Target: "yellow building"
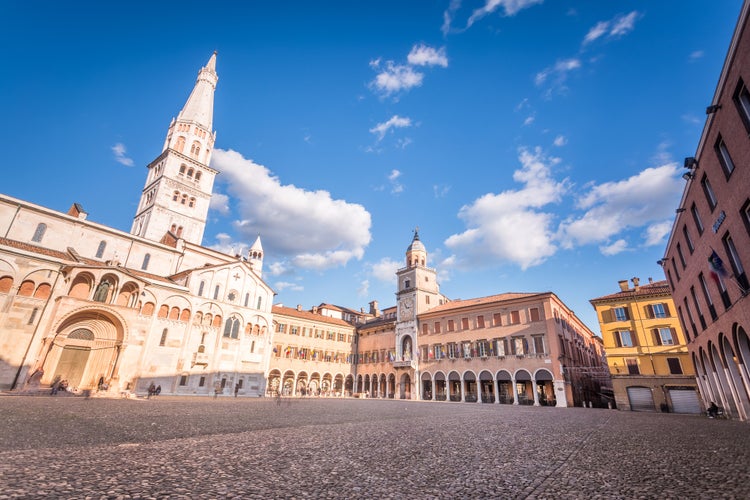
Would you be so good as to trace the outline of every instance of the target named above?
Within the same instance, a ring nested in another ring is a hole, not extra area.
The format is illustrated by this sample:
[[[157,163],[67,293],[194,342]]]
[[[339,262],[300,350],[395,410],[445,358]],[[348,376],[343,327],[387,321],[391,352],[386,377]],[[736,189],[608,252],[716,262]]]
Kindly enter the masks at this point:
[[[619,281],[619,292],[590,300],[597,313],[612,380],[615,401],[619,409],[637,411],[667,411],[679,413],[700,413],[701,407],[693,365],[689,355],[685,336],[681,328],[667,281],[651,282],[641,287],[638,278],[632,278],[632,288],[627,280]]]

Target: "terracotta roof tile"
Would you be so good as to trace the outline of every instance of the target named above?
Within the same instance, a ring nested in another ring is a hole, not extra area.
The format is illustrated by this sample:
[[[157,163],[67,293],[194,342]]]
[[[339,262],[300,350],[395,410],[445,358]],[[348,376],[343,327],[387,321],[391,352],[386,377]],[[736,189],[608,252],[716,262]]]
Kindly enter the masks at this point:
[[[633,297],[639,297],[661,295],[671,296],[671,292],[667,280],[663,280],[639,286],[637,290],[632,288],[626,291],[621,291],[611,294],[591,299],[590,300],[591,303],[610,300],[627,300]]]
[[[319,314],[316,314],[309,311],[300,311],[295,308],[286,307],[284,306],[274,305],[271,311],[275,314],[280,314],[306,320],[326,323],[334,325],[350,327],[354,326],[343,320]]]

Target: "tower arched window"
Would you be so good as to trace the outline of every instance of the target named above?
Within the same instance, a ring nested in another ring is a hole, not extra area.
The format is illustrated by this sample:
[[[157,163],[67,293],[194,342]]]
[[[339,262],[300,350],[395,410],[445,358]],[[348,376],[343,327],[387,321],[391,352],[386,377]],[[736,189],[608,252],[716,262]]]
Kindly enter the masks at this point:
[[[43,223],[39,223],[36,228],[36,229],[32,238],[32,242],[41,242],[47,228],[47,225]]]
[[[183,229],[182,225],[177,228],[176,235],[178,238],[182,237]]]
[[[100,283],[95,292],[93,297],[93,301],[105,303],[108,301],[109,293],[110,289],[112,285],[109,281],[105,280]]]
[[[179,173],[180,175],[184,175],[186,170],[186,165],[184,164],[182,164],[179,169]]]
[[[147,270],[150,260],[150,254],[146,253],[144,256],[141,269],[143,270]]]
[[[205,286],[205,281],[201,281],[199,285],[198,294],[198,296],[203,296],[203,294]]]
[[[188,195],[187,194],[183,194],[180,201],[181,204],[185,205],[187,201],[188,197]]]
[[[187,176],[188,178],[192,178],[194,174],[194,170],[193,168],[189,168],[187,172]]]
[[[215,300],[217,300],[219,295],[220,287],[219,285],[216,285],[213,296],[214,301]]]
[[[244,307],[248,307],[250,295],[249,293],[246,293],[244,301]]]
[[[178,191],[174,191],[172,199],[173,201],[177,201],[179,197],[179,193]]]
[[[175,145],[175,150],[178,152],[182,153],[184,149],[185,143],[185,138],[184,136],[179,136]]]
[[[189,201],[188,206],[192,208],[195,204],[196,198],[193,197],[189,199]]]
[[[104,252],[106,248],[106,241],[101,241],[98,246],[95,256],[95,258],[102,258]]]
[[[176,224],[172,224],[170,228],[170,232],[175,235],[177,228]]]
[[[197,171],[194,177],[195,181],[199,181],[201,179],[202,173],[199,171]]]
[[[200,144],[198,141],[194,141],[192,144],[190,152],[193,157],[197,158],[200,153]]]

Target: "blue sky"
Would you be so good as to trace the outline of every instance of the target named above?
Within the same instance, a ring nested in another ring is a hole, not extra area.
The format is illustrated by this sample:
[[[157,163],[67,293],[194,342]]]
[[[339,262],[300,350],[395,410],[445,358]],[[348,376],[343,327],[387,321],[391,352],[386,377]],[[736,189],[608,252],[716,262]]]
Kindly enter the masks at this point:
[[[4,48],[0,100],[5,115],[0,136],[5,158],[1,192],[64,212],[73,201],[81,203],[94,221],[129,231],[149,164],[160,152],[169,123],[187,99],[199,69],[218,50],[214,127],[218,133],[212,165],[220,171],[203,244],[228,251],[246,249],[260,232],[265,250],[265,278],[285,305],[333,303],[358,309],[377,299],[383,308],[395,304],[395,270],[401,266],[416,225],[441,278],[441,291],[455,300],[507,292],[555,291],[596,333],[599,329],[589,299],[616,291],[620,278],[664,279],[656,261],[661,258],[682,191],[682,158],[694,154],[741,5],[741,0],[706,2],[662,1],[434,0],[359,2],[1,2],[0,45]]]

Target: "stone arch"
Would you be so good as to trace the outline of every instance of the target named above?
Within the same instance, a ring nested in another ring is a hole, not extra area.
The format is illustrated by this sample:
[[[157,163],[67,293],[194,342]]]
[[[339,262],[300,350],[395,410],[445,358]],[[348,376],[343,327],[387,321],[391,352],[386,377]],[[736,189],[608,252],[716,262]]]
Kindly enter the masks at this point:
[[[421,395],[421,399],[426,400],[432,400],[434,392],[433,387],[432,375],[428,372],[421,372],[420,379],[421,383],[420,385]]]
[[[293,371],[287,369],[284,373],[282,380],[282,387],[281,391],[282,395],[289,396],[294,395],[294,391],[295,375]]]
[[[396,384],[396,378],[394,373],[390,373],[388,376],[388,398],[392,399],[395,398]]]
[[[41,365],[45,373],[41,382],[49,384],[56,378],[68,380],[69,387],[85,390],[94,388],[102,376],[106,382],[118,377],[120,352],[128,337],[127,324],[122,316],[111,310],[91,306],[74,311],[64,317],[52,328],[53,334],[45,339],[42,346]]]
[[[36,288],[33,295],[34,298],[45,299],[45,300],[49,298],[51,294],[51,285],[48,283],[40,283]]]
[[[448,375],[448,388],[449,400],[454,402],[462,400],[461,384],[461,378],[458,372],[452,370]]]
[[[482,403],[495,403],[495,397],[494,382],[493,378],[492,373],[487,370],[484,370],[479,373],[478,379],[479,391]]]
[[[446,401],[447,397],[447,382],[445,373],[441,371],[437,371],[434,375],[434,399],[438,401]]]
[[[23,281],[20,285],[18,290],[17,295],[22,296],[26,296],[30,297],[33,296],[34,291],[36,287],[34,281],[28,279]]]
[[[515,392],[513,386],[513,379],[511,374],[506,370],[500,370],[496,373],[495,377],[498,387],[498,402],[501,404],[513,404],[515,400],[514,397]]]
[[[514,375],[515,381],[516,402],[521,405],[534,405],[534,398],[532,378],[529,372],[524,369],[518,369]]]
[[[317,395],[319,390],[321,386],[321,375],[317,372],[313,372],[310,376],[308,387],[312,395]]]
[[[279,369],[274,369],[269,372],[267,379],[267,394],[274,396],[280,390],[281,386],[281,373]]]
[[[399,399],[411,399],[412,395],[412,383],[411,376],[407,371],[401,375],[399,382]]]
[[[342,373],[337,373],[333,380],[333,388],[332,388],[334,396],[342,396],[344,388],[344,377]]]
[[[464,395],[464,401],[469,402],[477,402],[478,398],[478,393],[477,378],[475,373],[471,370],[465,370],[462,376],[462,380]]]
[[[545,368],[540,368],[535,371],[533,375],[535,383],[536,400],[540,406],[556,406],[557,402],[555,393],[554,378],[551,372]]]
[[[321,382],[321,394],[326,396],[330,395],[330,391],[332,390],[332,386],[333,380],[331,373],[324,373]]]
[[[5,294],[9,293],[12,288],[14,280],[12,276],[6,275],[4,276],[0,276],[0,293],[5,293]]]
[[[131,307],[136,307],[139,294],[139,287],[134,281],[129,281],[124,284],[120,289],[118,293],[116,301],[116,305],[120,306]]]
[[[737,404],[739,415],[743,420],[747,418],[748,411],[750,411],[750,402],[747,391],[745,390],[742,378],[738,364],[739,360],[734,349],[726,335],[721,334],[718,339],[721,349],[722,360],[727,368],[728,381]]]
[[[344,395],[346,396],[350,396],[353,394],[354,390],[354,377],[351,375],[347,375],[344,382]]]
[[[71,298],[88,299],[91,295],[95,279],[92,273],[86,272],[80,272],[73,277],[71,285],[68,294]]]

